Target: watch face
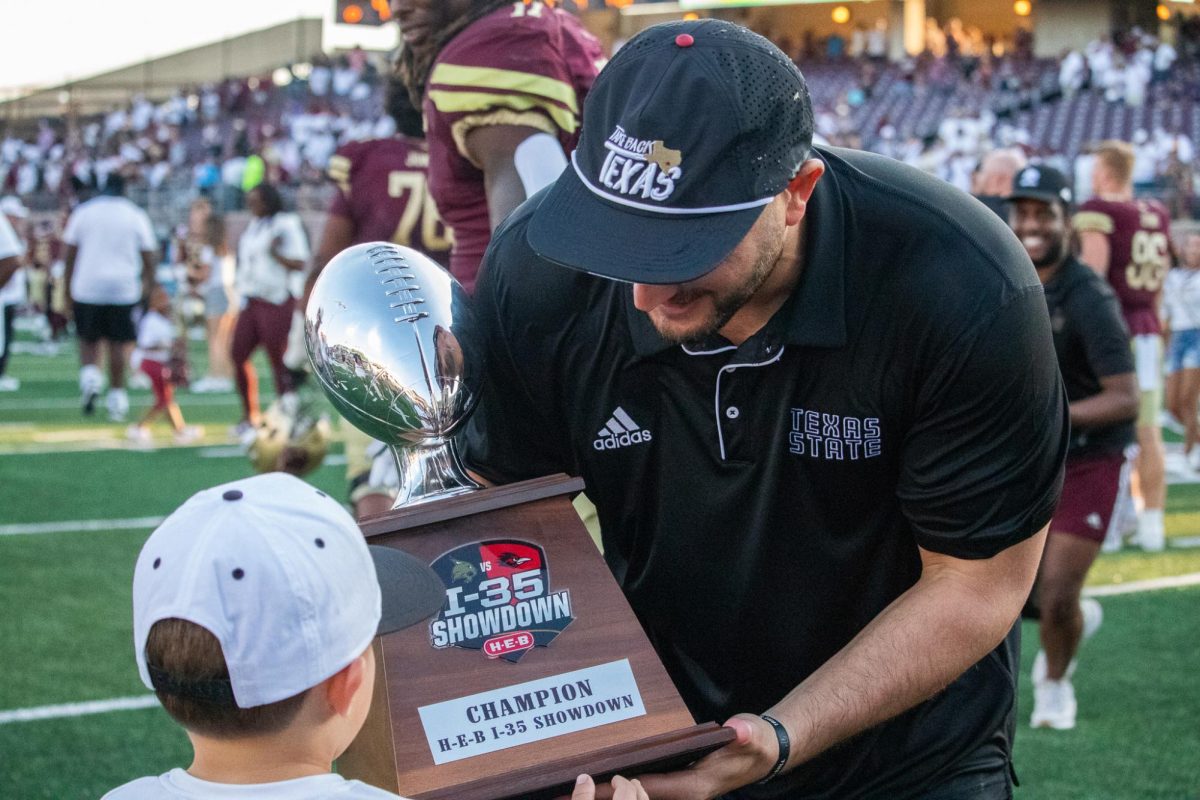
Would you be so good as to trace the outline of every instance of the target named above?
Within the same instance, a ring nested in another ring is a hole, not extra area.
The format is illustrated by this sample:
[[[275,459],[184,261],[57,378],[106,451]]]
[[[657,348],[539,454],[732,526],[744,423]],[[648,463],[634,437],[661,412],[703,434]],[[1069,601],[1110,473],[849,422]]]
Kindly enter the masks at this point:
[[[496,539],[467,544],[439,556],[430,565],[446,587],[446,602],[430,626],[430,642],[436,648],[457,647],[482,650],[488,658],[517,662],[534,646],[546,647],[573,621],[570,593],[566,588],[551,592],[549,568],[543,549],[535,543],[511,539]]]

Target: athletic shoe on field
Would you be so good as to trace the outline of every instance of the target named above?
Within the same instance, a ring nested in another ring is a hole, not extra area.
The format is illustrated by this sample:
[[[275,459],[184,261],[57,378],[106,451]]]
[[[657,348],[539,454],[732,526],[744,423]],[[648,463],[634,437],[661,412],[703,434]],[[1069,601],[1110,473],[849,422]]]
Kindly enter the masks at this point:
[[[1164,409],[1160,414],[1160,425],[1175,434],[1181,436],[1185,435],[1186,431],[1184,424],[1174,416],[1171,412]]]
[[[0,376],[0,392],[14,392],[19,390],[20,386],[20,380],[12,376]]]
[[[93,415],[95,411],[95,405],[99,394],[98,390],[88,389],[83,392],[82,396],[81,405],[83,414],[89,416]]]
[[[203,429],[198,426],[185,426],[174,434],[174,441],[176,445],[186,445],[191,444],[199,440],[203,434]]]
[[[1147,510],[1140,514],[1135,542],[1144,552],[1162,552],[1165,548],[1165,528],[1162,510],[1151,511]]]
[[[136,447],[140,449],[148,449],[153,447],[153,440],[149,429],[144,426],[135,424],[129,426],[126,430],[126,438]]]
[[[1080,602],[1080,608],[1083,619],[1082,636],[1082,641],[1086,641],[1092,637],[1101,626],[1103,619],[1103,609],[1099,602],[1093,598],[1082,598]],[[1034,685],[1044,682],[1047,676],[1047,662],[1044,650],[1039,649],[1035,657],[1032,668],[1031,675]],[[1073,677],[1077,664],[1077,658],[1072,658],[1065,673],[1065,678],[1069,679]]]
[[[1065,677],[1057,681],[1046,680],[1034,686],[1034,709],[1031,716],[1031,726],[1035,728],[1048,728],[1058,730],[1069,730],[1075,727],[1077,707],[1074,691],[1070,679]]]

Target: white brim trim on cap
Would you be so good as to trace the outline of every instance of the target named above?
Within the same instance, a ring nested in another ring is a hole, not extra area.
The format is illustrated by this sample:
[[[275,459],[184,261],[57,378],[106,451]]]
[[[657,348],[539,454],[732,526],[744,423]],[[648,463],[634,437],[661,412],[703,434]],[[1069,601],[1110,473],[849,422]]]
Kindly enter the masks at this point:
[[[775,195],[771,195],[761,199],[742,203],[719,206],[713,206],[697,208],[688,208],[666,207],[641,203],[614,196],[593,185],[583,173],[578,165],[576,157],[577,151],[572,151],[571,158],[572,167],[583,185],[591,192],[604,200],[628,207],[660,214],[687,215],[700,215],[739,211],[767,205],[774,199]]]

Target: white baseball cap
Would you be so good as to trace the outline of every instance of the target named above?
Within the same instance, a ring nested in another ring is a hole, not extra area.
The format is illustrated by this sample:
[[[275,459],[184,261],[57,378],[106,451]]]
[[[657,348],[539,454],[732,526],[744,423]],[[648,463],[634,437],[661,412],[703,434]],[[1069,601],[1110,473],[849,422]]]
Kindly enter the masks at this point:
[[[11,195],[0,198],[0,212],[8,216],[20,219],[24,219],[28,217],[29,211],[18,197]]]
[[[277,702],[316,686],[348,665],[368,647],[373,637],[416,624],[437,611],[445,601],[445,587],[428,565],[392,547],[368,546],[356,523],[337,501],[296,477],[276,472],[220,485],[197,493],[171,514],[147,540],[138,557],[133,580],[134,636],[135,652],[141,679],[149,688],[246,708]],[[145,646],[153,623],[170,618],[184,619],[210,631],[220,643],[228,669],[229,683],[208,681],[194,686],[178,682],[145,660]]]

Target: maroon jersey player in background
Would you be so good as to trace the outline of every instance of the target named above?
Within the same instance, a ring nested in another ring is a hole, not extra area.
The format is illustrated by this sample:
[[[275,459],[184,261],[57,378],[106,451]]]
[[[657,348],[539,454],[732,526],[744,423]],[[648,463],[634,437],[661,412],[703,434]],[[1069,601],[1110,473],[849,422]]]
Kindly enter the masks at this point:
[[[523,200],[556,179],[578,139],[583,100],[605,58],[599,42],[575,16],[543,0],[392,0],[392,9],[404,38],[399,71],[415,102],[422,102],[428,129],[430,188],[441,215],[455,232],[450,271],[470,291],[493,229]]]
[[[407,89],[394,78],[387,85],[386,108],[397,124],[397,135],[390,138],[350,143],[340,148],[330,161],[328,171],[337,188],[307,281],[304,306],[317,276],[332,258],[347,247],[364,242],[388,241],[420,251],[444,266],[448,264],[451,241],[428,190],[425,169],[429,160],[423,136],[421,113],[409,102]],[[349,425],[344,425],[350,501],[358,518],[390,510],[399,482],[391,450]]]
[[[1135,465],[1143,508],[1138,520],[1137,543],[1146,551],[1160,551],[1164,547],[1163,511],[1166,497],[1165,454],[1158,417],[1161,404],[1162,368],[1162,342],[1159,307],[1162,284],[1170,267],[1169,214],[1157,200],[1133,198],[1132,177],[1134,154],[1131,146],[1121,141],[1106,141],[1095,148],[1096,162],[1093,174],[1094,197],[1082,204],[1072,222],[1080,240],[1080,258],[1107,280],[1117,294],[1133,343],[1141,398],[1137,426],[1138,454]],[[1106,549],[1120,549],[1119,534],[1106,543]]]

